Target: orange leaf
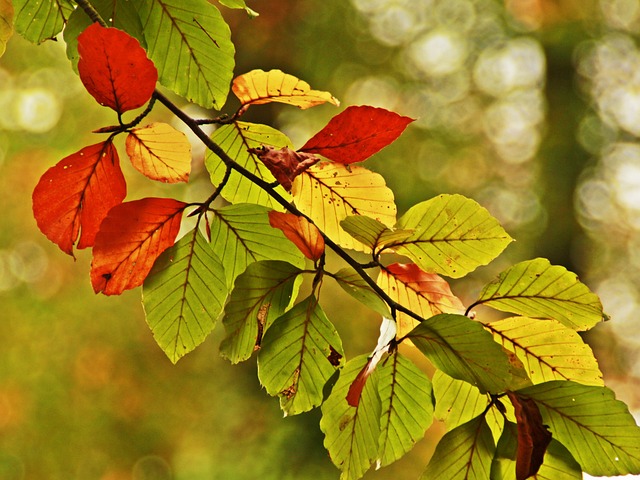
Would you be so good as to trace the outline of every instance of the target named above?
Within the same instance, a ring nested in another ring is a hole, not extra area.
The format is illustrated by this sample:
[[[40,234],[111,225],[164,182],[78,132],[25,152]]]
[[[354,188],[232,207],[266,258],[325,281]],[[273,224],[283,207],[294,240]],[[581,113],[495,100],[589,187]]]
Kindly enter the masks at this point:
[[[80,56],[78,64],[78,71],[82,82],[89,93],[102,105],[108,106],[117,112],[122,113],[142,106],[150,99],[155,87],[158,77],[157,71],[152,61],[148,59],[146,53],[137,40],[123,31],[113,28],[105,28],[94,22],[78,36],[78,51]]]
[[[291,191],[293,180],[301,173],[311,166],[318,162],[321,159],[312,154],[300,153],[294,151],[287,147],[276,149],[275,147],[263,145],[261,148],[249,148],[248,151],[256,155],[269,170],[280,184],[287,192]]]
[[[465,309],[462,303],[451,291],[449,284],[437,274],[424,272],[416,264],[403,264],[395,263],[380,271],[377,281],[378,285],[394,300],[405,306],[425,319],[441,313],[462,314]],[[402,313],[398,313],[398,336],[403,336],[414,328],[417,324],[416,320]]]
[[[309,84],[279,70],[271,70],[267,72],[257,69],[236,77],[232,85],[232,90],[243,106],[243,111],[253,104],[264,104],[274,102],[284,103],[296,106],[302,109],[309,108],[327,102],[339,106],[339,101],[332,96],[329,92],[312,90]]]
[[[548,446],[552,439],[552,435],[544,424],[538,407],[534,400],[522,397],[512,392],[506,392],[514,407],[517,424],[517,435],[516,480],[524,480],[536,474],[543,462],[544,456]]]
[[[78,249],[92,246],[101,223],[111,208],[121,203],[126,195],[126,183],[120,168],[117,152],[111,141],[105,141],[85,148],[63,159],[44,173],[33,192],[33,213],[39,228],[52,242],[56,244],[66,253],[73,256],[73,246],[80,234]]]
[[[132,129],[126,140],[126,150],[134,167],[143,174],[151,179],[168,183],[187,182],[191,169],[191,146],[185,135],[167,124],[163,123],[153,123],[144,127]]]
[[[147,276],[155,261],[162,252],[173,245],[179,230],[183,211],[187,204],[172,199],[162,198],[145,198],[140,200],[124,203],[113,208],[103,222],[96,237],[91,268],[91,282],[96,293],[102,292],[107,295],[116,295],[141,285]]]
[[[308,258],[315,261],[319,259],[324,252],[325,246],[324,240],[317,227],[304,218],[293,214],[270,211],[269,216],[270,225],[283,231],[284,235],[297,246],[300,251]]]

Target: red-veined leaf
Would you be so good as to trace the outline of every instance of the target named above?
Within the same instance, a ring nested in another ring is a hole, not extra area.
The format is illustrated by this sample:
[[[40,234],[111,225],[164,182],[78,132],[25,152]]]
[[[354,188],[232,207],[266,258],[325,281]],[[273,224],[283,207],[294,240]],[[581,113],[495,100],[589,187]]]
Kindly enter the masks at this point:
[[[269,211],[269,222],[272,227],[280,229],[289,240],[294,243],[303,254],[308,258],[315,261],[319,259],[324,252],[325,246],[324,240],[317,227],[309,222],[306,218],[297,216],[289,213],[284,213],[273,211]]]
[[[315,155],[296,152],[287,147],[277,149],[273,147],[264,145],[259,148],[252,148],[248,149],[249,152],[256,155],[269,170],[286,191],[290,192],[292,187],[293,180],[301,173],[311,166],[317,163],[321,159]]]
[[[78,249],[92,246],[101,223],[111,208],[121,203],[126,195],[126,183],[120,168],[117,152],[110,140],[86,147],[62,160],[43,175],[33,191],[33,213],[39,228],[52,242],[56,244],[66,253],[73,256],[73,246],[80,234]]]
[[[78,64],[78,71],[81,79],[88,92],[102,105],[108,106],[117,112],[121,113],[143,106],[150,98],[155,88],[158,77],[157,71],[152,61],[148,59],[146,53],[137,40],[123,31],[113,28],[105,28],[95,23],[78,36],[78,50],[80,57]]]
[[[168,183],[187,182],[191,169],[191,145],[183,133],[164,123],[153,123],[144,127],[131,129],[126,141],[126,150],[134,167],[148,178]]]
[[[173,245],[179,230],[183,211],[187,204],[173,199],[163,198],[145,198],[140,200],[124,203],[113,208],[103,222],[96,237],[91,268],[91,280],[95,292],[107,295],[116,295],[141,285],[150,271],[155,261],[165,250]]]
[[[336,162],[347,164],[363,161],[394,141],[414,119],[402,116],[382,108],[367,106],[350,106],[344,111],[331,119],[329,123],[319,132],[315,135],[299,150],[303,152],[320,154]]]
[[[380,272],[377,281],[378,285],[394,300],[426,319],[440,313],[451,313],[462,314],[465,308],[461,301],[452,293],[449,285],[444,279],[433,273],[427,273],[423,271],[415,264],[401,264],[397,263],[388,266]],[[397,318],[398,324],[398,337],[403,336],[414,328],[419,322],[403,313],[398,312]]]
[[[242,104],[244,111],[251,105],[275,102],[290,104],[305,109],[327,102],[338,106],[340,102],[328,92],[312,90],[309,84],[293,76],[278,70],[265,71],[256,69],[235,78],[232,85],[232,90]]]

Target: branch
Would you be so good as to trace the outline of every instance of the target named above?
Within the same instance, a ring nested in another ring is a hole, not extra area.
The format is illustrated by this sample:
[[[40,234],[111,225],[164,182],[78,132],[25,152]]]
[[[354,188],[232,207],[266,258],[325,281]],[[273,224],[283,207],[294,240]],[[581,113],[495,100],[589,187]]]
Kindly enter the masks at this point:
[[[108,27],[108,25],[101,16],[98,12],[88,0],[76,0],[77,5],[85,12],[94,23],[98,23],[104,27]]]

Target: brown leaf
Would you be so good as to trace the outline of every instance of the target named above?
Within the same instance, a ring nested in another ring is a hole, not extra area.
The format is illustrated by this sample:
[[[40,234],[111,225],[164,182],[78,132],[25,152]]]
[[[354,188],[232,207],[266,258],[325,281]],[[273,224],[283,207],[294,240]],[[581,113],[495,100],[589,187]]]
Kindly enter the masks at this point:
[[[249,152],[255,154],[264,164],[274,176],[279,183],[288,191],[291,191],[293,180],[301,173],[311,166],[317,163],[320,159],[316,155],[298,152],[286,147],[280,149],[270,146],[263,146],[259,148],[252,148],[248,149]]]

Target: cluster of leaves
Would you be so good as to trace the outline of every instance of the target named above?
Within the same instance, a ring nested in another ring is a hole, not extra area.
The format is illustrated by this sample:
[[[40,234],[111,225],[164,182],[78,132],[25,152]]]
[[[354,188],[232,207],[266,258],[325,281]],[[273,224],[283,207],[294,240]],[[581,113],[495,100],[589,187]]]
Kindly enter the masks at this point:
[[[577,332],[592,328],[605,318],[599,299],[569,271],[542,258],[515,264],[486,286],[468,308],[454,295],[444,277],[460,278],[497,258],[512,240],[496,219],[474,201],[459,195],[442,195],[418,204],[397,219],[393,193],[382,178],[360,163],[396,139],[412,120],[381,108],[349,106],[297,150],[281,131],[240,120],[250,106],[278,102],[305,108],[337,101],[330,93],[314,90],[305,82],[277,70],[255,70],[233,78],[234,52],[229,30],[217,8],[205,0],[76,1],[20,0],[1,3],[0,16],[26,38],[38,43],[63,31],[69,56],[88,92],[101,104],[116,111],[118,124],[97,130],[108,138],[71,154],[45,172],[33,192],[33,211],[40,230],[66,253],[92,246],[91,281],[95,292],[113,296],[141,285],[146,319],[157,343],[174,363],[201,344],[221,318],[227,333],[219,349],[234,364],[257,354],[259,380],[270,395],[277,396],[286,415],[294,415],[321,406],[326,449],[346,480],[360,478],[372,465],[385,466],[402,457],[423,436],[435,417],[448,427],[422,478],[579,479],[584,471],[596,476],[640,473],[640,432],[626,406],[604,385],[595,357]],[[135,168],[150,179],[168,183],[189,181],[192,148],[184,135],[163,122],[139,126],[158,102],[164,105],[208,147],[205,163],[214,191],[208,199],[190,204],[171,198],[148,198],[126,201],[126,185],[113,139],[126,134],[126,153]],[[341,338],[321,307],[321,291],[327,279],[382,316],[378,343],[371,353],[345,360]],[[225,104],[230,85],[241,106],[235,113],[204,120],[192,119],[155,88],[157,82],[189,101],[218,110]],[[401,344],[413,345],[434,365],[436,374],[431,379],[398,350]],[[514,316],[498,320],[476,319],[472,309],[481,304]],[[346,267],[333,272],[324,264],[327,248],[343,259]],[[176,241],[184,217],[195,217],[195,226]],[[297,297],[304,278],[312,283],[309,296]],[[219,125],[210,137],[200,128],[206,122]],[[123,114],[147,106],[128,124]],[[405,256],[407,263],[389,263],[390,254]],[[225,0],[227,6],[246,8],[242,0]],[[371,256],[363,265],[350,250]]]

